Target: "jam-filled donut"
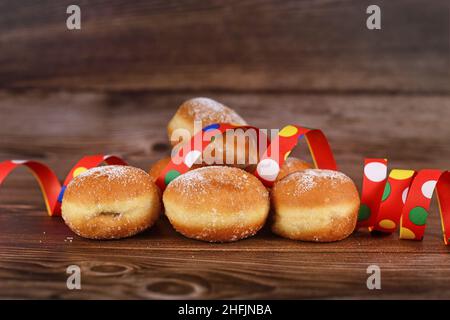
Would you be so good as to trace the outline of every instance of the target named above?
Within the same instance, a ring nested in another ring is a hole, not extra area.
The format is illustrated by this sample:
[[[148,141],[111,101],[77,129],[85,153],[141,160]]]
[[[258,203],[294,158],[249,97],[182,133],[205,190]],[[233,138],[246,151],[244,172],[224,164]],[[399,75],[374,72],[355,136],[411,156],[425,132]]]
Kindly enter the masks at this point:
[[[214,123],[231,123],[237,125],[246,125],[246,121],[233,110],[218,102],[208,98],[194,98],[183,103],[170,121],[168,127],[169,138],[172,144],[179,148],[200,129]],[[234,135],[227,135],[225,134],[220,137],[216,137],[215,141],[206,147],[201,158],[195,164],[212,165],[229,165],[244,168],[251,164],[256,164],[258,161],[258,154],[257,149],[258,145],[256,133],[245,130],[237,130]],[[194,121],[200,122],[198,128],[194,128]]]
[[[360,203],[358,192],[352,180],[343,173],[329,170],[308,169],[301,171],[295,172],[276,182],[271,191],[271,197],[274,213],[272,231],[281,236],[295,240],[322,242],[329,242],[344,239],[352,233],[355,227]]]
[[[186,100],[178,109],[173,117],[170,121],[167,127],[169,138],[172,144],[177,144],[178,140],[173,140],[172,135],[176,129],[182,129],[188,130],[191,136],[195,134],[194,129],[194,121],[201,121],[202,128],[203,127],[216,123],[231,123],[241,125],[247,125],[246,121],[233,110],[230,108],[212,99],[201,97]]]
[[[167,216],[176,230],[187,237],[212,242],[227,242],[234,241],[254,235],[264,224],[268,215],[270,204],[268,192],[261,182],[254,176],[247,172],[237,168],[224,166],[209,166],[190,171],[174,179],[167,187],[163,195],[163,200]]]
[[[159,216],[161,204],[159,191],[149,175],[143,170],[129,166],[118,166],[103,166],[91,169],[75,177],[68,185],[63,196],[62,207],[62,217],[71,230],[82,237],[94,239],[117,239],[134,235],[152,226]]]

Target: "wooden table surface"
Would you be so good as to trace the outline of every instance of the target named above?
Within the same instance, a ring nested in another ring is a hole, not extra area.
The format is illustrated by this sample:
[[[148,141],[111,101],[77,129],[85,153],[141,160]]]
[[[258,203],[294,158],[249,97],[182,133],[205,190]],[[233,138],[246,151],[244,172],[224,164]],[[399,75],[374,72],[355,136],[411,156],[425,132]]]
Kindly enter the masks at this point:
[[[388,157],[391,167],[411,169],[431,168],[450,169],[450,69],[448,0],[431,0],[424,6],[421,0],[381,0],[383,29],[372,33],[365,28],[366,8],[372,1],[351,0],[265,1],[134,1],[132,6],[125,0],[100,1],[78,1],[82,11],[82,31],[69,31],[65,28],[66,8],[72,1],[6,1],[0,3],[0,159],[32,159],[41,161],[52,167],[62,180],[80,156],[99,153],[120,155],[131,164],[146,169],[155,161],[169,154],[165,126],[180,103],[195,96],[211,97],[234,108],[253,125],[265,128],[277,128],[294,123],[323,129],[329,139],[340,169],[361,185],[363,158],[368,157]],[[207,299],[224,298],[278,299],[287,298],[450,298],[450,249],[443,244],[436,204],[434,200],[423,242],[399,240],[397,235],[373,236],[361,230],[341,242],[321,244],[290,241],[276,236],[266,229],[249,239],[229,244],[211,244],[188,239],[175,232],[163,216],[152,229],[134,237],[115,241],[92,241],[78,237],[69,230],[60,218],[48,218],[37,183],[25,169],[18,169],[0,186],[0,298],[169,298]],[[381,268],[382,290],[368,290],[366,268],[374,264]],[[66,268],[73,264],[81,266],[81,290],[68,290]],[[308,159],[304,144],[295,151],[295,155]]]

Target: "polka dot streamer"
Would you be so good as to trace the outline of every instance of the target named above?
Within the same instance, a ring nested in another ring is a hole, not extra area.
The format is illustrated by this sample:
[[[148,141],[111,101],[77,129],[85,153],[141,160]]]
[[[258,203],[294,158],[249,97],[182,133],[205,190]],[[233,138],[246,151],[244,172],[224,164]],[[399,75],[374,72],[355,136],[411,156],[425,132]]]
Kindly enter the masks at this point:
[[[276,178],[281,167],[292,151],[303,137],[306,140],[316,168],[322,169],[337,170],[337,165],[327,139],[321,130],[314,129],[293,125],[287,125],[278,132],[278,137],[271,142],[261,159],[254,174],[257,177],[268,187],[272,186]]]
[[[372,231],[379,231],[387,233],[391,233],[400,228],[400,239],[422,240],[433,194],[437,194],[445,244],[448,244],[450,232],[450,172],[446,171],[428,169],[419,171],[394,169],[387,176],[387,159],[365,159],[362,194],[360,210],[358,218],[358,227],[367,227]]]
[[[113,155],[92,155],[84,157],[76,163],[67,176],[63,184],[60,183],[54,171],[44,164],[36,161],[26,160],[8,160],[0,163],[0,185],[6,178],[10,174],[19,166],[24,166],[28,168],[39,183],[49,216],[61,216],[61,204],[65,190],[69,182],[75,177],[91,168],[95,167],[104,162],[111,165],[128,165],[120,158]]]
[[[208,145],[213,142],[216,136],[223,134],[228,130],[243,129],[255,129],[259,134],[260,130],[258,128],[251,126],[242,126],[225,123],[215,123],[207,126],[193,136],[190,141],[177,150],[177,153],[171,157],[171,161],[167,165],[162,171],[156,182],[156,183],[161,190],[165,190],[168,184],[180,175],[187,172],[201,155]],[[259,146],[259,141],[257,141],[257,142]]]
[[[328,142],[322,131],[294,125],[288,125],[280,130],[277,137],[271,141],[267,141],[267,148],[264,153],[259,151],[262,156],[253,174],[263,182],[268,187],[272,186],[284,162],[292,151],[302,138],[305,138],[314,161],[317,168],[324,169],[337,170],[337,166],[332,152]],[[156,182],[163,191],[171,181],[180,175],[188,171],[192,165],[201,155],[207,146],[213,141],[215,136],[225,133],[229,129],[254,129],[259,133],[260,129],[250,126],[242,126],[224,123],[216,123],[206,127],[192,137],[190,141],[180,148],[167,165],[162,171]]]

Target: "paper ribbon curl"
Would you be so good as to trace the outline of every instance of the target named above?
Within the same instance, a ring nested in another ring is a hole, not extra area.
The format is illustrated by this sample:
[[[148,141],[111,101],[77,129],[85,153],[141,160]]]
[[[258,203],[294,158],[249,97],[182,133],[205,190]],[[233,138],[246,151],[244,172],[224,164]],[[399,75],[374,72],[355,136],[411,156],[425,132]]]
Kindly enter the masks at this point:
[[[127,163],[117,156],[111,155],[92,155],[90,156],[86,156],[79,160],[70,171],[62,186],[60,183],[54,171],[44,164],[36,161],[26,160],[8,160],[0,163],[0,185],[10,173],[20,166],[24,166],[28,168],[38,182],[45,202],[47,211],[49,216],[61,216],[61,204],[65,189],[71,180],[76,176],[89,169],[97,166],[104,162],[113,165],[127,165]]]
[[[278,132],[278,136],[267,143],[267,147],[257,165],[253,174],[261,180],[268,187],[272,186],[280,170],[281,166],[298,143],[301,138],[305,137],[316,167],[322,169],[337,170],[336,162],[328,142],[322,131],[294,125],[288,125]],[[225,123],[217,123],[205,127],[191,138],[176,154],[162,171],[156,183],[163,191],[171,181],[180,175],[188,171],[202,154],[208,145],[213,142],[216,136],[224,134],[227,130],[248,129],[254,129],[258,134],[261,133],[261,129],[250,126],[242,126]],[[258,149],[259,154],[262,150]],[[260,143],[258,139],[258,147]]]
[[[365,159],[361,204],[358,219],[358,227],[368,227],[370,231],[378,231],[391,234],[400,228],[400,239],[422,240],[433,194],[435,192],[440,213],[442,230],[445,244],[448,245],[450,238],[450,171],[427,169],[418,171],[410,170],[393,169],[387,176],[387,159]]]
[[[321,169],[337,170],[337,165],[327,139],[321,130],[308,128],[294,125],[288,125],[278,132],[278,136],[270,144],[258,164],[254,173],[266,186],[271,187],[279,173],[281,167],[292,151],[297,145],[301,138],[305,137],[310,152],[314,162],[315,167]]]

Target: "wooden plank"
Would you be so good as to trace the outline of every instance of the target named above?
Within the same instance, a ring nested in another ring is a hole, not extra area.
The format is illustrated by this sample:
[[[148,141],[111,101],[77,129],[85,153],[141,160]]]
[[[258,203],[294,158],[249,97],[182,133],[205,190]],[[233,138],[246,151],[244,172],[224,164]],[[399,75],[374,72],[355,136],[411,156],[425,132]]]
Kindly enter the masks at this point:
[[[367,0],[267,1],[135,1],[131,4],[126,0],[100,1],[77,1],[82,10],[82,30],[68,31],[65,24],[66,8],[71,1],[10,1],[0,3],[0,65],[0,87],[34,87],[104,89],[146,89],[168,91],[181,90],[252,91],[403,92],[448,93],[450,89],[449,36],[448,0],[430,0],[426,4],[421,0],[381,0],[376,3],[382,7],[382,31],[368,31],[365,25],[366,7],[373,2]]]
[[[248,299],[279,298],[370,298],[435,298],[446,299],[450,297],[449,256],[445,254],[416,254],[344,253],[261,252],[255,251],[238,252],[228,251],[189,251],[181,252],[171,251],[139,250],[137,255],[130,255],[127,251],[113,250],[78,250],[73,242],[57,252],[54,248],[30,250],[24,255],[21,249],[2,249],[0,266],[2,282],[0,286],[2,297],[17,298],[54,298],[73,299],[77,298],[150,299],[184,298],[190,299],[244,298]],[[82,290],[66,290],[66,267],[70,264],[80,265],[82,272]],[[368,263],[379,265],[382,271],[382,290],[368,290],[366,284]]]
[[[20,213],[2,206],[1,222],[2,234],[0,241],[0,297],[5,298],[109,298],[117,299],[160,298],[214,299],[219,298],[385,298],[450,298],[450,257],[434,233],[428,234],[423,242],[400,241],[395,239],[370,238],[367,234],[359,233],[342,242],[331,244],[315,244],[294,242],[277,238],[265,232],[251,239],[232,244],[208,244],[182,238],[174,233],[163,219],[155,228],[136,237],[124,240],[102,242],[85,240],[71,234],[60,219],[45,217],[43,212],[19,208]],[[65,286],[67,265],[78,264],[82,270],[82,290],[68,291]],[[382,291],[372,291],[366,288],[366,268],[373,264],[380,266],[382,273]],[[282,248],[273,247],[271,243],[283,244]],[[25,230],[31,234],[24,235]]]
[[[397,234],[386,236],[370,236],[367,232],[359,231],[344,241],[326,244],[295,242],[275,236],[266,228],[252,238],[229,244],[210,244],[188,239],[175,232],[166,219],[162,218],[153,228],[135,237],[116,241],[91,241],[75,236],[59,218],[48,218],[37,184],[25,169],[19,169],[0,188],[0,298],[205,298],[450,298],[450,265],[448,248],[443,245],[436,205],[432,210],[424,240],[420,242],[398,240]],[[40,160],[50,165],[62,179],[77,159],[85,154],[118,152],[132,164],[144,168],[168,153],[165,125],[182,101],[191,97],[188,93],[173,94],[137,93],[82,93],[27,91],[1,91],[0,96],[0,159],[29,158]],[[450,96],[265,94],[212,94],[204,93],[233,107],[251,123],[259,127],[277,128],[292,122],[323,129],[329,138],[341,169],[360,183],[362,161],[364,156],[388,157],[394,166],[419,169],[425,167],[450,168],[450,127],[442,120],[450,117]],[[76,264],[82,267],[82,291],[66,290],[66,266]],[[366,286],[366,268],[373,263],[382,269],[382,291],[369,291]],[[306,159],[304,146],[295,152]]]

